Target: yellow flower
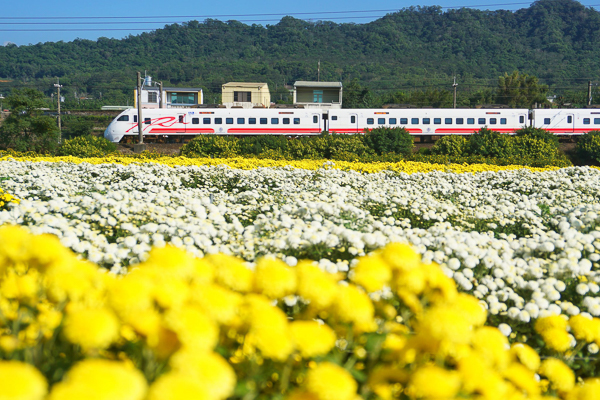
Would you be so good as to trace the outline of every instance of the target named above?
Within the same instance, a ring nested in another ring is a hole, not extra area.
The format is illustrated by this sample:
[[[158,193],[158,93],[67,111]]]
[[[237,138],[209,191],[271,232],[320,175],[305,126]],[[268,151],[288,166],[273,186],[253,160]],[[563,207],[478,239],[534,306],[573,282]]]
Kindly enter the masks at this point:
[[[455,307],[463,311],[465,315],[471,324],[475,326],[479,326],[483,325],[486,321],[487,317],[487,312],[478,300],[473,296],[463,293],[459,293],[454,300],[454,307]]]
[[[564,352],[571,347],[571,338],[566,330],[555,328],[550,328],[545,330],[541,334],[542,338],[548,347],[555,350],[560,352]]]
[[[589,343],[594,341],[600,338],[600,319],[595,318],[591,319],[585,317],[581,315],[577,315],[571,317],[568,322],[572,333],[574,337],[578,340],[583,340]]]
[[[485,326],[487,327],[481,327],[474,332],[472,339],[472,344],[474,351],[478,353],[487,362],[496,369],[502,370],[506,367],[509,361],[509,354],[507,350],[509,346],[507,338],[496,328]]]
[[[232,325],[236,323],[239,315],[240,308],[243,302],[243,295],[215,284],[206,284],[193,287],[191,296],[193,301],[202,307],[203,310],[214,320],[219,324]]]
[[[392,273],[390,268],[383,258],[378,255],[371,255],[358,258],[358,263],[353,270],[352,281],[358,285],[363,287],[367,292],[374,292],[382,289],[384,285],[388,285],[392,277]]]
[[[313,369],[308,372],[306,380],[306,390],[317,396],[318,400],[351,400],[356,396],[357,384],[349,372],[337,365],[329,362],[324,362],[319,364]]]
[[[312,307],[320,310],[329,306],[334,300],[338,293],[339,288],[337,282],[336,277],[321,270],[311,262],[307,261],[301,261],[295,268],[298,278],[298,294],[303,298],[309,301]]]
[[[68,299],[72,301],[78,301],[96,296],[108,280],[112,279],[110,275],[101,273],[96,266],[88,262],[76,260],[71,263],[56,264],[47,270],[46,275],[47,291],[51,299],[57,302],[61,302]]]
[[[199,380],[191,375],[173,372],[169,372],[160,376],[150,387],[148,395],[148,400],[189,400],[193,399],[204,400],[211,400],[216,398],[209,395],[206,389]]]
[[[188,284],[176,277],[167,275],[162,277],[156,277],[157,281],[153,290],[155,300],[158,305],[164,309],[175,308],[182,306],[187,300],[190,294],[190,290]]]
[[[532,371],[537,371],[539,367],[540,363],[540,358],[536,351],[530,347],[524,344],[520,343],[516,343],[511,346],[510,352],[513,356],[518,361]]]
[[[197,306],[190,305],[186,305],[177,309],[171,309],[165,316],[165,320],[166,326],[174,331],[183,345],[194,350],[202,350],[207,351],[212,349],[217,345],[219,330],[215,323]]]
[[[214,270],[214,266],[210,263],[203,259],[194,259],[194,270],[192,278],[192,281],[197,284],[207,284],[213,282],[215,273]]]
[[[80,399],[103,400],[144,400],[147,390],[147,383],[141,372],[122,362],[97,359],[87,359],[80,362],[68,371],[63,381],[54,385],[47,400],[67,400]]]
[[[193,255],[183,250],[171,245],[166,246],[161,248],[153,248],[150,252],[148,258],[145,262],[138,265],[140,269],[152,268],[158,270],[162,276],[169,275],[174,277],[183,279],[190,278],[196,270],[196,262]]]
[[[521,390],[526,391],[529,396],[539,395],[540,389],[537,381],[536,381],[534,372],[530,370],[521,364],[513,363],[506,368],[502,373],[506,379],[512,383],[515,387]]]
[[[112,307],[121,315],[140,312],[150,309],[153,305],[152,292],[154,287],[154,283],[151,278],[138,269],[133,271],[126,276],[116,278],[109,286],[108,291],[109,301]]]
[[[600,399],[600,379],[596,378],[591,378],[584,381],[583,385],[579,385],[574,388],[566,397],[567,400],[595,400]]]
[[[566,330],[568,324],[567,320],[562,317],[558,315],[549,316],[537,319],[534,328],[537,332],[541,334],[545,331],[549,329],[557,329]]]
[[[407,244],[401,243],[390,243],[381,252],[382,257],[393,269],[405,272],[417,268],[421,265],[421,255],[415,251],[413,247]]]
[[[461,379],[459,374],[455,371],[451,371],[440,368],[436,366],[425,366],[418,369],[411,377],[407,390],[410,395],[416,397],[423,397],[433,399],[451,399],[457,394],[461,384]]]
[[[244,265],[242,260],[235,257],[222,254],[212,254],[206,257],[205,260],[213,265],[215,270],[216,280],[221,284],[233,290],[241,292],[247,292],[251,291],[253,283],[253,272]]]
[[[455,344],[469,344],[473,333],[472,327],[466,315],[460,310],[449,305],[447,306],[436,306],[432,307],[426,311],[416,330],[416,339],[422,349],[430,352],[434,352],[438,351],[440,345]]]
[[[327,354],[335,345],[336,336],[333,330],[327,325],[314,321],[295,321],[290,324],[291,333],[295,343],[303,358],[309,358]]]
[[[40,400],[44,399],[47,392],[47,383],[43,375],[33,366],[19,361],[6,361],[0,360],[0,399],[5,400]]]
[[[294,344],[290,336],[289,326],[286,315],[278,308],[270,304],[267,298],[259,295],[247,295],[246,300],[249,308],[248,317],[248,321],[250,325],[250,330],[247,338],[248,342],[254,344],[261,352],[264,357],[282,361],[286,360],[294,349]]]
[[[63,329],[64,334],[70,342],[80,345],[84,350],[95,349],[103,349],[108,347],[118,338],[119,332],[119,321],[111,311],[105,308],[89,309],[84,308],[70,312],[65,317]]]
[[[540,373],[548,378],[554,388],[561,392],[569,392],[575,385],[575,374],[565,363],[555,358],[548,358],[542,362],[540,369]]]
[[[206,353],[202,352],[196,352],[184,351],[174,354],[171,359],[170,363],[172,370],[181,374],[188,374],[196,379],[206,391],[211,398],[223,399],[233,395],[236,383],[236,376],[234,370],[223,357],[213,352]]]
[[[277,299],[295,293],[297,281],[295,271],[280,260],[272,257],[263,257],[257,261],[254,276],[254,283],[255,291],[264,295],[270,298]]]
[[[368,332],[376,329],[374,318],[374,307],[372,302],[366,293],[361,289],[352,284],[344,286],[340,286],[338,296],[333,307],[337,316],[344,322],[353,323],[355,328],[360,331]]]

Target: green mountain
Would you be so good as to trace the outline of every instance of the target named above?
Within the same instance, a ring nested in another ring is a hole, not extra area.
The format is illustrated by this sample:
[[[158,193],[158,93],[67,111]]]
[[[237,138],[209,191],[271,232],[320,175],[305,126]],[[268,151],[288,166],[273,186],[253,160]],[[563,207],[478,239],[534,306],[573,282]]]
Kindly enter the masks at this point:
[[[84,95],[105,102],[123,102],[131,98],[136,71],[144,71],[167,85],[204,87],[207,103],[218,100],[221,84],[230,81],[268,81],[275,100],[288,95],[282,86],[298,80],[316,80],[319,60],[321,80],[350,82],[354,79],[377,96],[390,96],[399,91],[446,91],[452,88],[452,76],[458,76],[459,90],[485,97],[485,91],[496,87],[499,75],[516,70],[537,77],[557,94],[586,90],[588,80],[597,79],[600,62],[600,13],[573,0],[541,0],[519,11],[483,11],[466,8],[444,11],[439,7],[410,7],[365,24],[309,22],[285,16],[275,25],[248,25],[235,21],[208,20],[169,25],[150,33],[145,33],[120,40],[101,38],[96,41],[51,42],[25,46],[8,45],[0,48],[0,80],[14,80],[9,83],[0,83],[0,87],[26,85],[36,87],[50,94],[56,77],[60,78],[67,98]]]

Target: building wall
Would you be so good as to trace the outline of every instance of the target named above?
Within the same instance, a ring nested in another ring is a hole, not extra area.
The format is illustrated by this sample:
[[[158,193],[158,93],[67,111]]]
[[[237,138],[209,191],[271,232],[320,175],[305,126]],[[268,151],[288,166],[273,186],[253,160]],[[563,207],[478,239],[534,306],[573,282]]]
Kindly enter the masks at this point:
[[[324,89],[316,88],[296,88],[296,103],[314,103],[314,90],[322,90],[322,103],[339,103],[340,90],[337,88],[322,88]]]
[[[162,95],[163,108],[171,108],[190,107],[194,107],[200,104],[203,104],[203,94],[202,90],[195,92],[191,92],[187,91],[179,92],[176,90],[163,90]],[[159,108],[161,100],[161,96],[158,96],[159,90],[150,90],[142,89],[142,108],[150,109]],[[170,104],[171,93],[193,94],[195,97],[195,101],[192,105],[182,104]],[[154,103],[148,103],[149,96],[149,92],[157,93],[157,101]],[[134,97],[135,95],[134,107],[137,107],[137,89],[134,89]]]
[[[256,87],[242,87],[228,86],[222,88],[222,104],[235,103],[234,96],[234,92],[251,92],[251,103],[256,104],[261,104],[265,107],[270,107],[270,92],[268,87],[269,86],[265,85],[260,88]]]

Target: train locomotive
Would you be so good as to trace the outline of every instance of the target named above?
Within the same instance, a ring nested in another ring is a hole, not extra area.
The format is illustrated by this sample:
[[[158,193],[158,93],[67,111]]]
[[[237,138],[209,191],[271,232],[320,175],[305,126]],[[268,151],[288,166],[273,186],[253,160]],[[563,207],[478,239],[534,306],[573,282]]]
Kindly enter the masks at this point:
[[[484,127],[503,133],[510,134],[526,125],[547,130],[558,136],[577,136],[593,130],[600,130],[600,109],[516,109],[496,108],[476,109],[392,108],[370,109],[290,108],[162,108],[143,110],[142,130],[145,141],[186,141],[197,135],[224,135],[237,136],[280,135],[295,137],[318,135],[324,131],[336,134],[360,134],[366,129],[382,127],[403,127],[413,135],[428,138],[449,135],[470,135]],[[104,137],[112,142],[135,142],[139,135],[136,109],[127,109],[117,116],[105,130]]]

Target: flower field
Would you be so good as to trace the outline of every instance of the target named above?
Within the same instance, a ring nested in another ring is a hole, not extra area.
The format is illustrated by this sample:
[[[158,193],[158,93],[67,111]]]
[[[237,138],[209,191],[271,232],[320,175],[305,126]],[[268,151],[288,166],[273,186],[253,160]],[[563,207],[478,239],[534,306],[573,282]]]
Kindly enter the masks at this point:
[[[180,159],[2,159],[0,163],[0,225],[20,225],[3,229],[0,244],[0,269],[4,274],[0,294],[1,357],[31,363],[40,385],[37,398],[77,398],[90,375],[121,377],[105,398],[158,399],[195,398],[333,399],[384,398],[537,398],[542,395],[575,400],[600,396],[600,383],[580,380],[598,375],[596,358],[600,341],[600,275],[600,171],[592,168],[533,169],[464,165],[327,163],[312,161],[290,163],[245,159],[224,160]],[[0,373],[28,367],[12,360],[0,363]],[[176,397],[186,390],[197,397]]]

